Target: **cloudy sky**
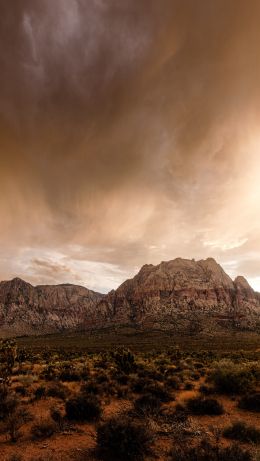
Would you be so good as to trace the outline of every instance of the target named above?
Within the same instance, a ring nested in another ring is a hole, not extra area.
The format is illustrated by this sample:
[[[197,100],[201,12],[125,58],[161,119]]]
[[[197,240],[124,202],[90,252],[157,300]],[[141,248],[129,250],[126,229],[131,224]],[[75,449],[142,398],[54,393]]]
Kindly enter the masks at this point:
[[[0,0],[0,280],[19,276],[33,283],[77,283],[104,292],[116,287],[126,278],[131,276],[144,264],[181,257],[200,259],[214,256],[231,276],[242,274],[260,291],[260,6],[259,0],[75,0]]]

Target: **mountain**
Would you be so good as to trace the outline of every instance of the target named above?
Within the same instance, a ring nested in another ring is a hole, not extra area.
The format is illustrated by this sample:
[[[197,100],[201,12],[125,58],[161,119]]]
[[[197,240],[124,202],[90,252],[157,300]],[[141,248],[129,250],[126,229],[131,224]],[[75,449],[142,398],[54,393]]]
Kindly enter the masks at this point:
[[[18,278],[16,278],[10,281],[0,282],[0,332],[7,335],[12,334],[20,335],[23,334],[37,334],[54,332],[69,329],[80,329],[85,328],[85,325],[91,324],[95,325],[96,304],[105,296],[83,287],[69,284],[55,285],[57,286],[40,285],[35,287]]]
[[[244,277],[238,277],[233,281],[213,258],[199,261],[177,258],[177,259],[156,265],[144,265],[136,276],[124,282],[117,290],[113,290],[105,296],[80,286],[66,284],[53,286],[41,285],[36,287],[17,278],[10,281],[0,283],[0,333],[7,335],[38,334],[70,330],[86,330],[110,326],[129,325],[142,329],[161,329],[170,330],[180,333],[194,334],[202,332],[211,333],[234,330],[260,331],[260,295],[253,290]]]
[[[225,329],[256,330],[260,327],[260,295],[254,291],[243,277],[237,277],[234,282],[214,259],[210,258],[199,261],[178,258],[158,265],[145,265],[134,278],[126,281],[116,290],[111,292],[100,301],[101,305],[111,313],[111,322],[117,324],[130,324],[143,328],[162,328],[191,334],[201,332],[214,332]]]

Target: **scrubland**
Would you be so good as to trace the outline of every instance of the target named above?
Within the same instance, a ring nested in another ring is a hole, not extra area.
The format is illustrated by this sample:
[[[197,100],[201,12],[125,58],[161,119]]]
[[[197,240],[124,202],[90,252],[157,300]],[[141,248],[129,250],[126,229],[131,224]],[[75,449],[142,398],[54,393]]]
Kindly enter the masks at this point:
[[[223,343],[213,350],[190,346],[159,344],[145,348],[120,344],[104,348],[62,347],[61,343],[57,348],[46,338],[41,347],[35,346],[35,340],[3,341],[0,348],[0,458],[4,461],[92,461],[96,460],[113,461],[260,461],[260,375],[259,352],[256,345],[240,350],[233,343],[233,350],[223,350]]]

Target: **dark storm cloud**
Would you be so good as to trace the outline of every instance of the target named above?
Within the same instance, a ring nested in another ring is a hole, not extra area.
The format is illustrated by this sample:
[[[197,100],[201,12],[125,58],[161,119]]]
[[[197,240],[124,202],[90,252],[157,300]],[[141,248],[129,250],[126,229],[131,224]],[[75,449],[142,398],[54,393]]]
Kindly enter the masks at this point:
[[[63,263],[70,268],[69,261],[100,261],[114,266],[127,267],[129,271],[146,262],[156,262],[176,256],[201,257],[213,254],[225,262],[242,249],[245,241],[257,241],[259,197],[255,173],[259,167],[257,152],[257,126],[259,122],[259,79],[260,75],[259,40],[260,5],[258,1],[230,0],[133,0],[18,0],[11,2],[0,0],[0,170],[0,209],[2,218],[0,228],[3,241],[23,255],[34,278],[43,275],[34,254],[31,267],[28,258],[32,247],[53,252],[53,261],[48,254],[48,275],[58,263],[62,280],[64,276]],[[13,263],[3,267],[2,276],[14,274]],[[59,251],[67,261],[58,262],[54,251]]]

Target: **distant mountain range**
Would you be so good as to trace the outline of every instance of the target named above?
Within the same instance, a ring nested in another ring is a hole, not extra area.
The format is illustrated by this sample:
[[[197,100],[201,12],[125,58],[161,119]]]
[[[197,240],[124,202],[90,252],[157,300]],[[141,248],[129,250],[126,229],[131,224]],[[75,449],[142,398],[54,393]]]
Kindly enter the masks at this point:
[[[162,329],[184,334],[211,333],[236,330],[244,330],[260,332],[260,294],[253,290],[244,277],[238,277],[233,281],[213,258],[199,261],[177,258],[177,259],[156,265],[145,265],[134,278],[127,280],[117,289],[105,295],[89,290],[84,287],[69,284],[33,286],[18,278],[8,281],[0,282],[0,335],[28,335],[58,332],[66,330],[87,330],[112,326],[128,325],[141,329]]]

